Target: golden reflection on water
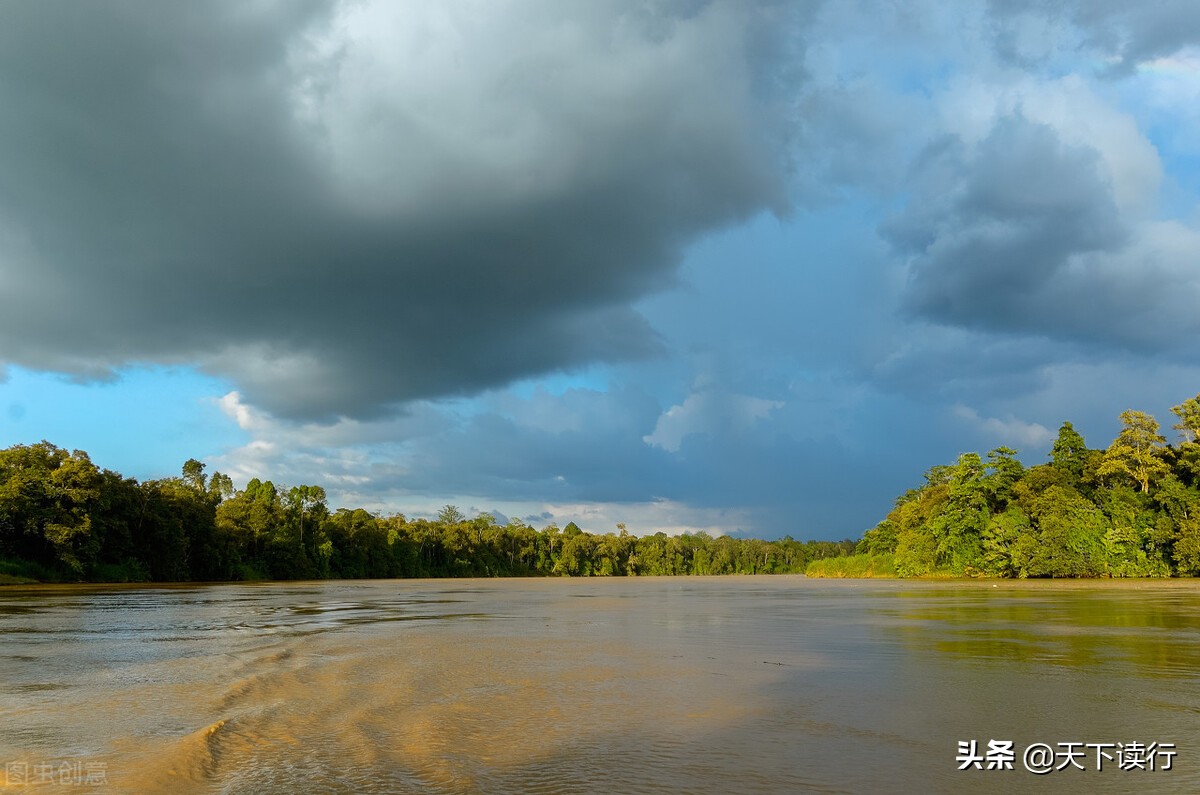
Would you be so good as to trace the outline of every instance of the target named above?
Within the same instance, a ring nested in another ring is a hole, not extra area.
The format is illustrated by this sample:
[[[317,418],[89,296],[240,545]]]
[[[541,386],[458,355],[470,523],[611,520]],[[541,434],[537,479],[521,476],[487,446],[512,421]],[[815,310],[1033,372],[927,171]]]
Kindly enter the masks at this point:
[[[928,791],[1045,789],[1118,792],[1135,785],[1182,791],[1199,786],[1196,669],[1200,658],[1200,589],[1172,585],[1067,587],[939,583],[832,583],[782,577],[619,580],[388,581],[151,588],[44,587],[0,590],[0,762],[85,759],[105,766],[108,792],[188,793],[391,792],[450,793]],[[1174,770],[1142,783],[1129,772],[1036,777],[1022,771],[957,772],[955,741],[996,737],[1022,742],[1172,741],[1180,747]]]

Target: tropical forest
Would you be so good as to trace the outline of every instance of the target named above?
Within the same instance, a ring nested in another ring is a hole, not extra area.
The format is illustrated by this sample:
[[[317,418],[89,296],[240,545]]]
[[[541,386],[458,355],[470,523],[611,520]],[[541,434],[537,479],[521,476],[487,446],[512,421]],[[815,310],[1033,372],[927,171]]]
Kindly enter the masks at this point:
[[[952,464],[935,466],[925,474],[923,484],[900,495],[890,513],[860,540],[855,555],[814,562],[807,571],[812,576],[926,576],[1022,578],[1195,576],[1200,573],[1200,394],[1173,408],[1180,443],[1169,445],[1153,415],[1131,409],[1120,414],[1121,431],[1106,449],[1091,449],[1069,421],[1062,424],[1045,463],[1025,468],[1012,448],[1000,447],[985,454],[964,453]]]
[[[381,516],[362,509],[328,509],[325,488],[314,485],[281,486],[254,478],[240,491],[226,474],[204,472],[205,465],[194,459],[185,462],[179,477],[139,482],[93,464],[88,454],[41,443],[0,449],[0,583],[45,582],[156,582],[415,577],[689,575],[800,573],[815,559],[846,555],[855,549],[854,542],[745,539],[707,533],[633,536],[622,525],[603,535],[584,532],[574,523],[537,529],[516,518],[501,525],[491,513],[469,518],[449,504],[433,519],[410,519],[400,514]]]
[[[972,452],[925,472],[923,483],[899,496],[889,514],[858,541],[763,540],[703,533],[632,535],[622,525],[603,535],[582,531],[575,523],[538,529],[516,518],[502,524],[490,513],[469,518],[450,504],[432,519],[376,514],[363,509],[329,509],[325,489],[316,485],[281,486],[255,478],[239,491],[229,477],[191,458],[177,477],[140,482],[94,464],[87,453],[42,443],[0,449],[0,582],[156,582],[409,577],[701,575],[802,573],[827,577],[866,576],[1040,578],[1197,576],[1200,572],[1200,394],[1173,408],[1181,441],[1170,445],[1153,416],[1133,409],[1120,414],[1121,432],[1106,449],[1091,449],[1069,421],[1062,424],[1045,463],[1026,467],[1012,448],[1001,446],[983,455]]]

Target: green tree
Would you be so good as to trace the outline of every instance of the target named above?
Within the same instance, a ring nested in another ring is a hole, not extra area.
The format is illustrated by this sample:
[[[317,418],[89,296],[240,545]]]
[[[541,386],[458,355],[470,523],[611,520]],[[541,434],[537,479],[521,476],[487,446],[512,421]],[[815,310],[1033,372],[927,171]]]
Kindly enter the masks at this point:
[[[46,538],[51,544],[57,564],[65,568],[75,577],[86,576],[95,564],[101,541],[93,530],[92,518],[100,501],[100,488],[103,482],[99,471],[85,452],[77,450],[62,460],[59,466],[50,473],[49,484],[54,503],[49,519],[44,528]]]
[[[302,546],[304,542],[304,522],[306,513],[313,509],[323,509],[325,505],[326,495],[324,488],[320,486],[310,485],[300,485],[291,488],[288,493],[288,503],[292,510],[296,512],[299,524],[299,540]]]
[[[1052,486],[1032,500],[1030,515],[1036,526],[1035,534],[1026,537],[1027,541],[1019,545],[1016,564],[1019,571],[1030,577],[1096,577],[1108,572],[1105,539],[1111,526],[1101,510],[1071,487]]]
[[[1003,512],[1012,498],[1014,488],[1024,475],[1024,468],[1020,461],[1016,459],[1017,451],[1004,445],[988,452],[987,474],[983,483],[990,511],[994,513]]]
[[[101,490],[106,480],[84,451],[69,452],[44,441],[34,445],[18,445],[0,452],[0,556],[20,559],[56,570],[70,579],[80,579],[89,575],[96,562],[103,543],[94,520],[101,514],[104,502]]]
[[[1181,421],[1172,427],[1180,431],[1186,443],[1195,443],[1200,440],[1200,394],[1170,409]]]
[[[1032,530],[1029,517],[1020,507],[1013,505],[1000,514],[991,516],[983,536],[983,555],[982,570],[989,575],[1004,577],[1028,577],[1028,560],[1033,552],[1030,542],[1032,538]]]
[[[264,548],[264,541],[276,538],[280,533],[284,523],[281,504],[276,486],[269,480],[264,482],[253,477],[244,490],[221,502],[216,511],[216,519],[219,527],[232,538],[240,550],[242,562],[249,567],[242,572],[244,578],[260,579],[265,575],[261,558]]]
[[[639,575],[657,576],[671,573],[667,570],[666,553],[667,535],[660,531],[655,534],[638,538],[635,544],[635,554],[638,562],[637,566]]]
[[[1143,493],[1149,493],[1152,481],[1170,471],[1161,454],[1165,446],[1165,439],[1158,431],[1158,423],[1152,416],[1144,412],[1128,410],[1119,415],[1124,428],[1105,453],[1098,473],[1102,476],[1125,476],[1133,479]]]
[[[894,524],[896,531],[895,562],[897,571],[902,577],[919,576],[931,573],[936,569],[938,540],[934,537],[933,522],[940,514],[949,497],[950,487],[950,467],[936,467],[946,476],[932,479],[927,475],[927,485],[919,489],[911,490],[897,500],[896,506],[888,515],[887,520]]]
[[[1063,472],[1068,474],[1072,485],[1077,484],[1082,476],[1088,451],[1083,436],[1078,433],[1070,422],[1064,422],[1060,428],[1056,439],[1049,455],[1053,466]]]
[[[442,507],[439,512],[436,520],[443,525],[453,525],[465,521],[466,517],[457,506],[448,504]]]
[[[1174,535],[1174,529],[1169,516],[1156,510],[1155,502],[1127,485],[1120,485],[1103,492],[1102,507],[1110,525],[1104,539],[1108,555],[1108,573],[1114,577],[1136,577],[1163,576],[1169,573],[1165,558],[1156,548],[1160,536],[1168,540]],[[1178,481],[1168,477],[1160,485],[1155,497],[1168,497],[1171,492],[1175,492]],[[1168,523],[1160,530],[1158,526],[1160,519]]]
[[[898,540],[898,527],[890,518],[886,518],[874,527],[866,531],[856,549],[856,553],[872,555],[890,554],[895,552]]]
[[[235,494],[235,489],[231,478],[220,472],[214,472],[209,479],[208,490],[210,497],[216,502],[220,502],[231,497]]]
[[[935,563],[957,574],[963,574],[980,568],[983,554],[983,532],[987,525],[989,516],[988,501],[988,485],[984,478],[985,468],[978,453],[967,453],[961,455],[951,471],[948,498],[942,511],[929,522],[935,542]]]
[[[206,477],[203,471],[207,465],[193,458],[187,460],[182,467],[182,479],[184,484],[199,492],[205,491],[206,485]]]
[[[1178,573],[1193,576],[1200,575],[1200,515],[1193,514],[1178,522],[1173,548],[1173,557]]]

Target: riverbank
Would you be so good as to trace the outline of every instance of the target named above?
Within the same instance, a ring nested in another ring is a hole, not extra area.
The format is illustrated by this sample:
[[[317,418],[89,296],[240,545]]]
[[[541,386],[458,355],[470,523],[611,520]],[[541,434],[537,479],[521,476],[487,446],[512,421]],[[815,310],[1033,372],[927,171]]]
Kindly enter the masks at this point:
[[[812,578],[852,578],[856,579],[867,578],[885,578],[890,579],[898,577],[893,555],[889,554],[870,555],[866,554],[857,554],[853,555],[828,558],[811,562],[805,570],[805,576]]]
[[[1196,581],[1193,577],[1061,577],[1035,578],[1001,577],[980,573],[959,575],[947,570],[934,571],[916,576],[902,577],[896,570],[894,556],[890,554],[857,554],[817,560],[809,564],[805,572],[806,577],[816,579],[903,579],[907,581],[926,580],[969,582],[984,580],[995,582],[1019,582],[1028,583],[1040,581],[1067,582],[1094,582],[1098,581],[1115,582],[1146,581],[1154,582],[1177,581]]]

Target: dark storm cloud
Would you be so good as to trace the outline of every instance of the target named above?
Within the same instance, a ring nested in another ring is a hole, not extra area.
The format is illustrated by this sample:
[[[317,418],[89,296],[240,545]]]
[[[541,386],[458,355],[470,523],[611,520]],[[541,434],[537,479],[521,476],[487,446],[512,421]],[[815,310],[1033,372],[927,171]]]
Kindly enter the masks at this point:
[[[909,258],[908,309],[918,316],[942,324],[991,332],[1042,335],[1055,339],[1136,349],[1175,347],[1198,323],[1183,297],[1197,294],[1197,272],[1171,250],[1183,248],[1192,234],[1181,227],[1130,223],[1118,208],[1109,174],[1097,150],[1065,143],[1052,127],[1027,120],[1020,113],[999,118],[989,135],[973,147],[952,136],[931,147],[916,168],[915,197],[905,210],[883,227],[886,235]]]
[[[977,148],[969,149],[956,137],[949,137],[931,146],[916,168],[920,196],[885,231],[901,251],[916,252],[910,288],[915,309],[936,319],[964,325],[992,325],[1010,322],[1028,310],[1028,300],[1045,286],[1072,253],[1117,245],[1118,215],[1094,152],[1064,145],[1050,127],[1015,116],[1003,118]]]
[[[195,363],[235,381],[248,400],[288,417],[366,416],[414,398],[470,393],[518,377],[585,362],[654,356],[661,343],[629,301],[671,283],[682,245],[699,233],[783,204],[781,143],[769,42],[785,21],[782,11],[744,4],[659,3],[628,13],[621,4],[520,3],[513,11],[400,4],[233,3],[8,4],[0,19],[0,360],[94,378],[130,362]]]

